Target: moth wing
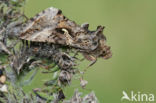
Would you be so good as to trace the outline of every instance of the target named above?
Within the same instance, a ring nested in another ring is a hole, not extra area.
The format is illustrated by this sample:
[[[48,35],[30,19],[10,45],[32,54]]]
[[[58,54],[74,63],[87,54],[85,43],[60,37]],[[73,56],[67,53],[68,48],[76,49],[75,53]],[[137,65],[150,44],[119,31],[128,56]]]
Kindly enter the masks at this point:
[[[45,42],[52,43],[65,44],[65,36],[58,33],[54,33],[56,32],[54,31],[57,27],[58,22],[60,21],[62,17],[60,16],[59,18],[58,14],[61,12],[60,10],[52,7],[50,8],[49,8],[38,14],[33,18],[29,20],[23,28],[23,30],[20,36],[21,39],[37,42]],[[57,17],[58,16],[58,19]]]

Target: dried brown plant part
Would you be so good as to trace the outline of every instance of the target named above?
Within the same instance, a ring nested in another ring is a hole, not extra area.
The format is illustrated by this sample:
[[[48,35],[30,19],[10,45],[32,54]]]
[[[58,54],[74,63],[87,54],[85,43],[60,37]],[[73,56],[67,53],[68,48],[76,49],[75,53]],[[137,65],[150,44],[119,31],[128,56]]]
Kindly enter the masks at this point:
[[[65,93],[64,95],[63,90],[59,90],[58,95],[58,97],[57,97],[59,101],[66,99],[65,98]]]
[[[19,75],[21,70],[22,70],[22,69],[25,63],[26,65],[27,61],[28,63],[30,59],[29,60],[29,56],[26,52],[26,48],[22,49],[19,51],[15,51],[15,49],[13,53],[15,53],[13,55],[9,57],[10,65],[11,67],[17,75]]]
[[[81,76],[80,80],[80,84],[82,88],[85,88],[88,83],[88,81],[84,80]]]
[[[82,93],[77,90],[79,89],[76,89],[74,94],[72,98],[69,100],[64,100],[63,103],[98,103],[97,97],[96,97],[94,92],[92,90],[92,92],[88,94],[83,97],[82,98]]]
[[[69,54],[63,53],[61,55],[58,63],[61,68],[65,70],[70,69],[74,66],[76,66],[75,62],[74,64],[75,59],[68,55]]]
[[[76,89],[74,94],[72,98],[68,101],[64,101],[63,103],[83,103],[83,100],[81,96],[82,96],[82,93],[79,92],[78,89]]]
[[[2,34],[5,30],[4,26],[0,31],[0,35],[2,35]]]
[[[70,72],[63,70],[62,70],[59,76],[59,83],[57,83],[61,86],[62,85],[69,85],[71,81],[72,77],[72,74]]]
[[[96,96],[94,92],[93,91],[87,95],[83,98],[83,101],[86,103],[98,103],[97,97]]]
[[[0,41],[0,49],[1,49],[6,53],[9,55],[11,55],[12,54],[3,43],[3,42]]]

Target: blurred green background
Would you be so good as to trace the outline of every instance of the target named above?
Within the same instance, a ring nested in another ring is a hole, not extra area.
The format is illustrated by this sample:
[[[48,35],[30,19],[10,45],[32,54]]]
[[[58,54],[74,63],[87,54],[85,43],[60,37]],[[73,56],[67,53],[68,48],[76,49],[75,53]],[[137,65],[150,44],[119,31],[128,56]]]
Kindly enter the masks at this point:
[[[87,88],[94,90],[100,102],[101,103],[121,103],[122,91],[125,90],[128,94],[131,91],[145,93],[152,93],[156,95],[156,80],[155,82],[156,74],[156,11],[156,0],[28,0],[25,7],[25,12],[28,17],[33,17],[37,13],[44,9],[52,6],[58,8],[62,10],[65,16],[66,16],[70,19],[76,21],[79,25],[87,21],[90,25],[90,29],[95,30],[97,25],[102,25],[106,27],[104,33],[107,38],[107,44],[112,47],[113,57],[108,60],[104,60],[100,59],[97,63],[90,68],[85,75],[85,79],[89,81]],[[78,81],[73,81],[71,86],[65,90],[69,98],[72,96],[74,89],[79,87]],[[35,86],[39,85],[38,81],[42,78],[39,74],[35,79]],[[79,67],[83,68],[87,65],[86,62],[83,62],[83,65]],[[82,90],[86,92],[89,90]],[[32,86],[28,86],[28,88]]]

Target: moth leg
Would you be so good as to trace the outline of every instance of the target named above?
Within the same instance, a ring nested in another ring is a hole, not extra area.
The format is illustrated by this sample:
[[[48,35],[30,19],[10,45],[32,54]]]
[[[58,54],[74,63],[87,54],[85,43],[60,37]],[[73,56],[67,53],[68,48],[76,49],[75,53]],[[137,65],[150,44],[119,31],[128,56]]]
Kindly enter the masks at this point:
[[[88,66],[89,67],[95,64],[97,60],[97,58],[91,62]]]
[[[86,72],[88,68],[96,63],[97,59],[94,60],[88,65],[86,69],[84,69],[84,72]]]
[[[81,61],[80,58],[76,57],[78,55],[79,51],[74,52],[74,55],[72,57],[77,60]]]

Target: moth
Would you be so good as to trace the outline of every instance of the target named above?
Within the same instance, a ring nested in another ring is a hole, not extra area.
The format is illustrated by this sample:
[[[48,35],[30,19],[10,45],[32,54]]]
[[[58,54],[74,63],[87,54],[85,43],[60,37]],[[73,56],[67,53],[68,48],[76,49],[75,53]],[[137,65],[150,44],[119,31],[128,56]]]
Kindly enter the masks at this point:
[[[110,46],[107,46],[106,43],[106,38],[103,34],[103,31],[104,27],[102,26],[98,26],[96,30],[93,31],[89,30],[88,31],[89,25],[90,24],[86,23],[82,24],[81,26],[77,24],[73,21],[68,19],[68,18],[63,15],[62,11],[56,8],[52,7],[51,7],[47,9],[38,14],[34,17],[29,20],[22,26],[21,31],[18,36],[20,39],[32,42],[39,43],[46,43],[56,45],[65,46],[65,47],[74,49],[79,52],[83,54],[86,59],[92,61],[92,63],[91,65],[96,62],[97,58],[102,58],[107,59],[111,57],[112,55],[111,51],[110,50]]]

